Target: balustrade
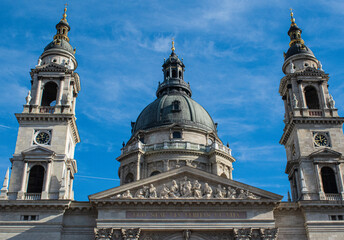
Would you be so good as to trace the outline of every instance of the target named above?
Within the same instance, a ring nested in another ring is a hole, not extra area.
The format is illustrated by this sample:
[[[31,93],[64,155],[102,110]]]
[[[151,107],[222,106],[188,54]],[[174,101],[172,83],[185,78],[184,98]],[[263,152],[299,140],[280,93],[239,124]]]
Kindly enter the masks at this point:
[[[55,111],[55,107],[47,106],[41,106],[39,109],[39,113],[54,113]]]
[[[25,200],[40,200],[41,198],[41,193],[25,193]]]

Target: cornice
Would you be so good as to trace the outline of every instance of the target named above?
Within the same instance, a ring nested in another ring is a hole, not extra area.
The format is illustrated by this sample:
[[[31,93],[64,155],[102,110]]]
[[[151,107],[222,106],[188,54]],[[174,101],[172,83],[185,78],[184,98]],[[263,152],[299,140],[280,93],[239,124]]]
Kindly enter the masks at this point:
[[[60,210],[62,211],[68,208],[69,208],[71,201],[69,200],[41,200],[37,201],[31,200],[0,200],[0,209],[3,210],[17,210],[28,209],[55,210]]]
[[[41,121],[48,122],[65,122],[69,124],[72,130],[73,135],[75,144],[80,142],[80,138],[77,127],[76,123],[76,119],[74,114],[51,114],[31,113],[16,113],[15,115],[19,124],[23,124],[27,122],[43,122]]]
[[[292,117],[289,122],[286,126],[285,125],[284,132],[281,138],[279,143],[283,145],[285,145],[288,140],[289,137],[296,124],[333,124],[331,125],[335,124],[340,125],[344,123],[344,118],[342,117],[338,117],[334,118],[334,117],[329,118],[323,117],[319,117],[314,118],[308,117]]]
[[[168,205],[177,206],[221,206],[223,205],[235,207],[240,206],[269,206],[273,207],[277,206],[280,202],[279,200],[260,199],[258,200],[246,200],[240,199],[236,200],[222,199],[181,199],[177,199],[106,199],[98,200],[90,199],[92,206],[98,207],[121,206],[143,206],[147,205],[154,206],[170,206]]]

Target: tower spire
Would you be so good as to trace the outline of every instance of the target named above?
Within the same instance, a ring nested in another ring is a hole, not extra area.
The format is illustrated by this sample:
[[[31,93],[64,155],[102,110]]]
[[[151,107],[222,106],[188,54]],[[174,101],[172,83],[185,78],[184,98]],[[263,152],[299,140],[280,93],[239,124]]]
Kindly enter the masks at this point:
[[[171,49],[173,53],[175,51],[174,42],[174,38],[172,38],[172,46]]]
[[[296,26],[295,19],[293,16],[293,10],[294,9],[290,8],[291,23],[291,26]]]
[[[56,26],[57,32],[54,37],[54,40],[56,40],[56,44],[59,44],[59,41],[57,40],[62,40],[62,39],[68,42],[69,42],[68,33],[70,31],[70,27],[67,21],[67,4],[65,4],[64,12],[60,21]]]
[[[294,15],[293,13],[293,9],[291,8],[290,7],[291,24],[290,28],[288,32],[288,34],[290,37],[290,41],[289,45],[290,47],[298,43],[302,46],[300,47],[304,47],[304,42],[302,38],[301,37],[302,30],[298,27],[295,21]]]
[[[62,21],[67,21],[66,17],[67,17],[66,11],[67,13],[67,8],[68,4],[66,2],[65,6],[63,16],[61,20]]]

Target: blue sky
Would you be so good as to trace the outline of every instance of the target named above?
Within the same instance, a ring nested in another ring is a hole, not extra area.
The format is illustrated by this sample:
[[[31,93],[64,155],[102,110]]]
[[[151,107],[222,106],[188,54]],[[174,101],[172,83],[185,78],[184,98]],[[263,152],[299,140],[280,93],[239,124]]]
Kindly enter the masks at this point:
[[[282,77],[283,52],[288,50],[289,38],[287,34],[290,24],[289,8],[293,7],[297,24],[303,31],[302,37],[322,64],[325,71],[330,74],[330,91],[334,98],[340,115],[344,116],[344,67],[344,2],[329,0],[298,1],[294,0],[251,1],[247,0],[223,1],[178,1],[121,0],[83,1],[69,1],[67,19],[71,26],[70,42],[77,50],[76,55],[79,65],[77,71],[80,75],[82,89],[77,100],[77,120],[81,141],[77,146],[75,155],[78,165],[78,173],[75,177],[74,187],[76,200],[86,200],[89,195],[118,185],[118,164],[115,158],[119,156],[122,142],[130,139],[130,122],[135,120],[143,108],[154,100],[158,82],[163,80],[161,65],[170,53],[171,37],[175,38],[176,53],[183,59],[186,66],[185,80],[190,82],[194,99],[202,105],[219,124],[218,133],[224,143],[229,143],[235,159],[233,176],[236,180],[286,196],[290,186],[285,171],[286,159],[284,148],[279,142],[283,128],[284,105],[278,93],[279,82]],[[2,182],[15,147],[18,125],[14,113],[21,112],[30,83],[29,70],[35,66],[43,49],[54,37],[56,24],[61,18],[65,1],[46,1],[2,0],[0,4],[0,64],[0,178]]]

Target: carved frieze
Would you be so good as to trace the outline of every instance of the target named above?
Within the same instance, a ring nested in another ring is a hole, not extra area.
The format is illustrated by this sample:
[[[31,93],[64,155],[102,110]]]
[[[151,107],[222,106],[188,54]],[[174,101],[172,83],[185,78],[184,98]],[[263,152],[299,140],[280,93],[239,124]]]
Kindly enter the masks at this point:
[[[206,182],[202,183],[197,180],[191,180],[186,177],[181,180],[173,180],[167,184],[162,184],[162,186],[155,187],[152,183],[148,186],[144,186],[136,190],[127,190],[124,192],[113,197],[113,198],[126,199],[155,199],[159,198],[164,199],[187,198],[191,198],[202,199],[200,198],[209,199],[260,199],[261,197],[256,195],[249,191],[244,189],[234,188],[230,186],[224,187],[219,184],[216,186],[212,186]]]

